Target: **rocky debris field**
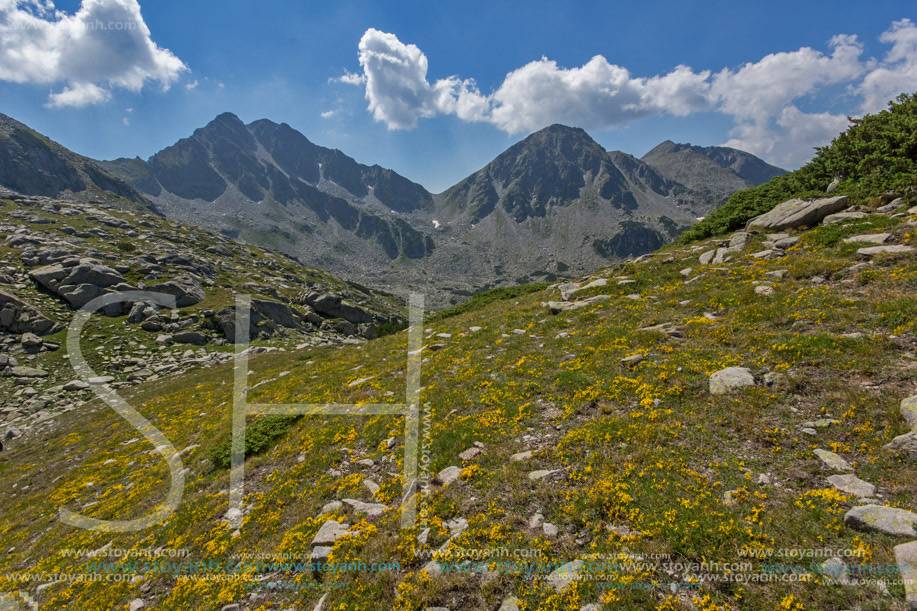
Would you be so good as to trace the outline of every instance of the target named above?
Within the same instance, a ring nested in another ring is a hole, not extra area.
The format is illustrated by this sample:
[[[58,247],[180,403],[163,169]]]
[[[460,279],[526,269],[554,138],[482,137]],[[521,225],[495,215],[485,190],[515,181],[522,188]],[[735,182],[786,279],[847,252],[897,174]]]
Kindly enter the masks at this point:
[[[109,204],[26,196],[0,189],[0,433],[10,442],[37,427],[51,426],[55,417],[80,406],[94,395],[88,381],[79,380],[67,361],[66,330],[76,311],[95,299],[116,293],[146,291],[175,300],[171,310],[151,298],[110,303],[99,309],[86,326],[81,347],[101,382],[119,388],[184,373],[193,368],[226,362],[237,339],[235,294],[251,295],[250,338],[256,345],[270,342],[272,350],[362,341],[376,337],[380,325],[399,325],[401,306],[396,298],[356,287],[270,251],[240,244],[222,235],[181,225],[147,213],[117,208]],[[318,311],[299,298],[305,292],[316,297]]]

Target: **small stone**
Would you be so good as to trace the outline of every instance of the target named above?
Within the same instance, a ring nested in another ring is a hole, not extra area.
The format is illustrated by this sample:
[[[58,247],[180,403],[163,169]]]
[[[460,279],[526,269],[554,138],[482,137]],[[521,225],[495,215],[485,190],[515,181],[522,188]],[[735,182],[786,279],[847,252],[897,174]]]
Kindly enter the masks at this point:
[[[343,504],[339,501],[331,501],[323,506],[321,510],[321,514],[332,513],[338,511],[343,508]]]
[[[363,482],[364,486],[369,490],[371,495],[375,497],[375,495],[379,489],[379,484],[369,479],[365,479]]]
[[[310,556],[310,561],[323,561],[327,560],[331,553],[333,549],[332,547],[324,546],[317,546],[314,547]]]
[[[379,504],[365,503],[361,501],[352,499],[343,499],[343,502],[349,505],[353,508],[354,513],[365,514],[370,517],[378,517],[388,509],[387,505]]]
[[[636,354],[634,355],[628,356],[621,359],[621,365],[633,367],[643,361],[647,357],[643,354]]]
[[[740,367],[731,367],[718,371],[711,375],[709,381],[709,392],[712,394],[724,394],[738,388],[754,386],[755,381],[749,369]]]
[[[843,585],[854,585],[849,576],[849,569],[843,560],[838,557],[833,557],[819,565],[819,574],[839,583]]]
[[[755,294],[762,296],[769,296],[775,294],[775,289],[770,285],[763,284],[755,287]]]
[[[518,604],[521,600],[513,596],[508,596],[510,597],[505,598],[502,603],[498,610],[499,611],[520,611],[520,608]]]
[[[560,472],[560,470],[536,470],[528,474],[528,479],[534,481],[545,479],[547,477],[556,473]]]
[[[534,529],[541,528],[544,523],[544,516],[539,512],[536,513],[529,519],[528,524],[529,528]]]
[[[822,449],[815,449],[814,454],[829,468],[836,471],[852,471],[853,467],[844,459],[835,453]]]
[[[828,477],[828,482],[837,489],[844,493],[851,494],[860,498],[873,496],[876,491],[876,487],[852,474],[846,474],[842,475],[835,475]]]
[[[477,456],[482,453],[481,448],[473,447],[466,450],[459,454],[459,458],[464,461],[469,461]]]
[[[905,510],[877,505],[865,505],[853,508],[845,514],[844,521],[846,525],[858,530],[878,532],[883,534],[906,537],[917,537],[917,530],[914,525],[917,521],[917,514]]]
[[[455,466],[451,466],[442,470],[436,475],[436,479],[444,486],[452,483],[458,479],[461,474],[462,468]]]
[[[519,462],[524,461],[530,459],[533,455],[533,451],[527,451],[516,453],[510,456],[510,462]]]
[[[561,593],[578,578],[579,572],[584,565],[583,561],[579,560],[575,560],[561,566],[552,572],[547,578],[548,583],[556,593]]]
[[[63,390],[68,391],[77,391],[84,390],[89,388],[90,384],[81,380],[74,380],[69,382],[63,386]]]
[[[332,545],[340,538],[350,534],[350,524],[342,524],[335,520],[327,520],[321,527],[312,539],[312,545]]]
[[[545,522],[542,526],[545,536],[553,538],[557,536],[559,531],[557,527],[551,523]]]

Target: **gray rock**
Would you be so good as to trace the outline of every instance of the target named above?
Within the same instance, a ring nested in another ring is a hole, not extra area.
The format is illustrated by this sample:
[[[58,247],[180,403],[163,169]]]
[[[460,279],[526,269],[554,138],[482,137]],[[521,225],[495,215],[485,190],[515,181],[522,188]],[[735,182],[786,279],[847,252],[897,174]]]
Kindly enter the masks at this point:
[[[350,524],[342,524],[334,520],[327,520],[320,528],[312,540],[311,545],[332,545],[341,537],[349,535]]]
[[[203,301],[206,295],[204,290],[198,282],[189,276],[183,276],[174,280],[146,287],[148,291],[156,293],[162,293],[176,297],[176,306],[180,308],[194,305]]]
[[[119,273],[109,267],[92,262],[81,262],[81,264],[74,267],[69,270],[69,274],[59,283],[63,286],[68,285],[82,285],[86,284],[104,288],[109,287],[126,281]]]
[[[78,391],[87,389],[91,385],[81,380],[74,380],[69,382],[63,386],[63,390],[68,391]]]
[[[26,332],[21,336],[20,341],[23,347],[38,347],[43,344],[43,340],[36,335],[30,332]]]
[[[739,388],[754,386],[755,381],[749,369],[740,367],[730,367],[713,373],[710,377],[709,382],[709,392],[712,394],[725,394]]]
[[[853,467],[848,462],[838,455],[836,453],[822,449],[815,449],[814,454],[830,469],[837,471],[852,471]]]
[[[899,452],[911,459],[917,461],[917,432],[912,432],[896,437],[890,442],[883,446],[884,449],[895,452]]]
[[[596,303],[610,300],[610,295],[597,295],[586,299],[573,302],[564,302],[550,301],[545,304],[551,311],[553,315],[564,311],[572,311],[580,309]]]
[[[386,505],[382,504],[365,503],[361,501],[352,499],[343,499],[343,502],[351,506],[354,512],[360,514],[365,514],[371,517],[377,517],[383,513],[389,508]]]
[[[868,216],[866,213],[855,211],[850,212],[843,212],[829,215],[823,219],[822,224],[828,226],[836,224],[840,224],[845,222],[862,219]]]
[[[917,431],[917,395],[902,399],[900,406],[900,411],[905,420],[912,431]]]
[[[108,293],[105,289],[93,284],[82,284],[78,285],[71,285],[61,286],[58,293],[72,306],[77,309],[81,308],[94,299]]]
[[[584,565],[583,561],[579,560],[575,560],[559,567],[550,574],[547,578],[547,583],[555,592],[560,593],[564,591],[571,584],[578,579],[580,571]]]
[[[830,484],[842,492],[862,498],[871,497],[875,494],[876,490],[875,486],[859,478],[852,474],[846,474],[842,475],[833,475],[827,478]]]
[[[178,333],[172,336],[172,340],[176,343],[182,344],[199,345],[206,345],[209,341],[209,337],[203,333],[191,331]]]
[[[715,250],[707,251],[700,255],[699,260],[700,265],[705,265],[703,266],[709,265],[717,254],[717,249],[713,249]]]
[[[781,250],[785,250],[795,245],[799,242],[799,237],[794,236],[780,239],[774,242],[774,247]]]
[[[4,371],[13,377],[30,378],[43,378],[49,375],[47,371],[38,368],[34,368],[26,366],[17,366],[8,368]]]
[[[459,454],[459,458],[464,461],[468,461],[471,460],[483,452],[480,448],[473,447],[466,450]]]
[[[640,363],[646,358],[644,354],[636,354],[621,359],[621,364],[625,366],[634,366]]]
[[[844,561],[838,557],[833,557],[819,565],[818,574],[843,585],[853,585],[854,581],[850,579],[849,573],[849,569]]]
[[[314,562],[323,562],[329,558],[333,548],[328,546],[318,546],[314,547],[310,556],[310,560]]]
[[[556,473],[562,472],[558,468],[553,470],[539,470],[533,471],[528,474],[528,479],[532,481],[536,481],[544,479]]]
[[[443,485],[447,485],[457,480],[461,473],[462,469],[457,466],[449,466],[437,473],[436,480]]]
[[[917,611],[917,541],[899,545],[893,548],[897,565],[904,585],[906,600],[908,607],[908,611]]]
[[[884,254],[900,254],[913,252],[913,247],[902,245],[888,245],[884,246],[876,246],[857,249],[857,254],[863,256],[872,256]]]
[[[870,532],[877,532],[893,536],[912,537],[917,536],[917,531],[914,526],[917,521],[917,514],[905,510],[877,505],[865,505],[852,508],[846,513],[844,519],[846,525],[855,529]]]
[[[888,233],[875,233],[873,234],[863,234],[850,237],[843,240],[843,242],[849,244],[854,243],[879,244],[885,243],[892,235]]]
[[[373,322],[373,316],[364,310],[344,300],[339,296],[331,294],[325,294],[306,302],[317,312],[333,318],[341,318],[353,324],[368,323]]]
[[[58,263],[53,264],[31,270],[28,273],[29,277],[38,284],[49,291],[56,293],[60,282],[69,275],[69,271]]]
[[[780,230],[815,225],[829,215],[840,211],[848,206],[848,199],[845,195],[835,197],[807,200],[792,199],[778,205],[768,212],[748,221],[747,228],[773,229]]]
[[[137,598],[130,602],[129,607],[129,611],[138,611],[145,607],[145,602],[141,599]]]
[[[508,596],[510,597],[505,598],[502,603],[498,610],[499,611],[520,611],[520,608],[518,604],[521,600],[513,596]]]
[[[522,452],[516,453],[510,456],[510,462],[519,462],[524,461],[530,459],[533,455],[533,451],[526,451]]]

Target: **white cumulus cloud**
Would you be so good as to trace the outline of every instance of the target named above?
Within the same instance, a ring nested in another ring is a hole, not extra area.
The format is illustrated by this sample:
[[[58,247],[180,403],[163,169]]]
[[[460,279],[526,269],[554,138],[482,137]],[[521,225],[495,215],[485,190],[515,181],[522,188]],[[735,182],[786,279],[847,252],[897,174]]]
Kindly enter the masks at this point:
[[[0,80],[18,83],[65,84],[61,90],[50,95],[48,105],[53,107],[80,106],[102,103],[110,99],[112,89],[121,88],[138,93],[148,81],[157,82],[164,90],[169,88],[188,67],[169,50],[161,48],[152,40],[150,31],[143,19],[138,0],[83,0],[78,10],[71,15],[56,9],[51,0],[0,0]]]
[[[369,28],[359,42],[359,57],[362,73],[346,73],[334,81],[364,87],[370,113],[390,129],[413,129],[420,119],[450,114],[466,121],[487,122],[510,134],[533,131],[556,122],[597,130],[611,129],[650,115],[688,116],[700,112],[721,112],[735,121],[727,145],[763,155],[775,163],[796,166],[811,157],[813,147],[826,144],[848,125],[846,115],[800,111],[799,100],[812,101],[824,87],[846,85],[854,108],[866,113],[881,110],[896,93],[917,90],[917,26],[907,18],[894,22],[879,40],[892,47],[881,60],[863,58],[863,48],[856,36],[840,34],[827,41],[827,53],[809,47],[769,54],[756,61],[714,72],[679,65],[667,73],[642,78],[598,54],[581,67],[564,67],[545,57],[511,71],[493,91],[483,94],[474,80],[453,76],[429,82],[427,57],[416,45],[403,43],[393,34]]]
[[[908,18],[893,23],[891,28],[880,36],[880,41],[893,46],[880,64],[865,77],[857,91],[863,96],[862,113],[873,113],[886,109],[888,101],[901,92],[914,92],[917,88],[917,26]]]

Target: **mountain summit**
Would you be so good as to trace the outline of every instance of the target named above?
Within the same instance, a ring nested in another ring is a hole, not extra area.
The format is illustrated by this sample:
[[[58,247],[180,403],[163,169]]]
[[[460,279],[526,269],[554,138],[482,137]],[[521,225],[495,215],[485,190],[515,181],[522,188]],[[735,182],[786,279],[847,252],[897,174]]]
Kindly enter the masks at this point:
[[[392,291],[423,290],[432,306],[445,306],[486,288],[586,274],[610,262],[652,251],[669,241],[763,171],[781,172],[741,151],[664,143],[641,160],[620,151],[607,151],[581,129],[557,124],[533,133],[445,192],[436,195],[390,169],[362,164],[338,150],[322,147],[286,124],[263,119],[246,124],[232,113],[225,113],[151,157],[92,162],[17,124],[0,134],[0,183],[26,194],[72,192],[113,193],[140,202],[151,202],[166,216],[281,252],[347,279]]]

